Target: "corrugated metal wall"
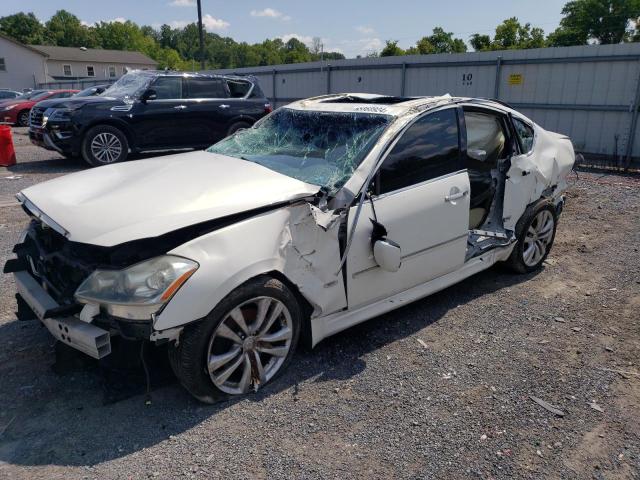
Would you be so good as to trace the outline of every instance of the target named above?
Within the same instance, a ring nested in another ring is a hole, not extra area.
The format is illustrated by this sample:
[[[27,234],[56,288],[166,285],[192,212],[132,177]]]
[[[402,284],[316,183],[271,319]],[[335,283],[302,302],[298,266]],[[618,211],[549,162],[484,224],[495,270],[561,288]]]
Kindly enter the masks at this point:
[[[637,131],[637,115],[640,98],[640,44],[624,44],[489,52],[476,52],[464,54],[371,58],[300,64],[220,70],[216,73],[254,74],[258,79],[265,93],[279,107],[294,100],[327,93],[350,92],[364,92],[410,96],[451,94],[457,96],[496,98],[512,105],[547,129],[570,135],[578,151],[623,162],[630,157],[640,158],[640,136]]]

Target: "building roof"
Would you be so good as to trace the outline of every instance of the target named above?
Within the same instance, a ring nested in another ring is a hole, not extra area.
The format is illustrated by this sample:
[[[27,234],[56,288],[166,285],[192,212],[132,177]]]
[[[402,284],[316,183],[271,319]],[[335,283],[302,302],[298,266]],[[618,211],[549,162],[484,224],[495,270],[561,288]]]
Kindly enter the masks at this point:
[[[14,44],[22,47],[29,50],[33,51],[33,52],[43,56],[47,55],[41,51],[38,50],[31,46],[27,45],[24,44],[9,36],[0,33],[0,38],[4,39]]]
[[[45,55],[52,60],[82,62],[111,63],[144,65],[154,66],[158,63],[140,52],[135,51],[131,51],[100,49],[90,49],[71,47],[66,47],[39,45],[32,45],[31,47]]]

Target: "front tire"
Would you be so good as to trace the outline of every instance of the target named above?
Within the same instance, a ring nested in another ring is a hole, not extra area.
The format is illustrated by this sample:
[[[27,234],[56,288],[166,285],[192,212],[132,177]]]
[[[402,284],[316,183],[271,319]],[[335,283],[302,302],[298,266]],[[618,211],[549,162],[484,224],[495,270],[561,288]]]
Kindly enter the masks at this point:
[[[126,136],[122,131],[115,127],[108,125],[98,125],[90,129],[85,135],[82,143],[81,150],[82,156],[87,163],[92,166],[100,166],[123,161],[127,158],[129,147]]]
[[[528,208],[516,225],[517,242],[506,264],[517,273],[529,273],[539,269],[549,254],[554,241],[557,225],[557,214],[553,204],[546,200],[542,200]]]
[[[241,121],[233,124],[229,127],[227,134],[227,136],[230,136],[239,131],[251,128],[252,125],[247,122]]]
[[[203,321],[185,328],[177,345],[173,342],[169,347],[169,359],[174,372],[183,386],[197,399],[206,403],[213,403],[231,396],[243,395],[262,387],[276,378],[283,372],[291,360],[298,342],[302,318],[302,311],[294,294],[279,280],[266,276],[261,276],[236,289],[223,299]]]
[[[29,120],[30,110],[23,110],[18,113],[17,118],[17,125],[21,127],[25,127],[29,125]]]

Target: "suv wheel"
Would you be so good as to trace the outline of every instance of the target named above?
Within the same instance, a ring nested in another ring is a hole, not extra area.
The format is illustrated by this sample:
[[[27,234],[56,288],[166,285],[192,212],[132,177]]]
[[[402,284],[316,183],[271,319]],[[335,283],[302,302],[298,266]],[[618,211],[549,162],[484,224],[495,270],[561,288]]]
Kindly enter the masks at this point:
[[[227,136],[233,135],[235,133],[239,131],[251,128],[251,124],[247,122],[240,121],[235,123],[231,125],[227,133]]]
[[[555,236],[557,223],[557,214],[553,205],[544,199],[536,204],[528,207],[516,226],[517,243],[506,263],[510,268],[518,273],[528,273],[538,269],[550,253]]]
[[[18,113],[17,118],[17,125],[23,127],[28,126],[29,124],[29,120],[30,110],[23,110]]]
[[[122,161],[127,158],[129,148],[127,139],[123,132],[117,128],[109,125],[98,125],[90,129],[85,135],[82,143],[81,152],[84,159],[90,166],[98,166],[105,165]]]
[[[213,403],[229,396],[242,395],[261,388],[282,373],[292,358],[298,341],[301,323],[301,309],[294,294],[279,280],[263,275],[238,288],[225,297],[203,321],[184,329],[178,344],[172,343],[169,347],[169,357],[172,368],[183,386],[196,398],[206,403]]]

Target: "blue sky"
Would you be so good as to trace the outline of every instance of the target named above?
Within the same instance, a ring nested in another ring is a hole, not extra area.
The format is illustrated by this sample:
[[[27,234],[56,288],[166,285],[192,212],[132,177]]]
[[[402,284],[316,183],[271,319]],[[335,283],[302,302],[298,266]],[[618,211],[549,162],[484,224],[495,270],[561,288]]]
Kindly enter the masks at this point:
[[[454,0],[447,2],[440,0],[389,0],[382,2],[359,0],[324,0],[318,1],[294,0],[202,0],[204,20],[208,30],[242,41],[259,42],[267,38],[282,37],[286,40],[293,35],[306,42],[316,36],[323,39],[326,50],[339,50],[349,57],[380,49],[386,39],[397,39],[402,47],[410,46],[423,36],[430,34],[434,26],[441,26],[467,41],[472,33],[492,33],[496,25],[506,18],[516,16],[522,21],[541,27],[548,33],[557,27],[565,0],[539,0],[535,2],[522,0]],[[195,0],[25,0],[18,1],[4,0],[0,2],[0,16],[23,11],[33,11],[40,20],[45,20],[57,10],[63,8],[73,13],[87,23],[125,19],[141,24],[157,26],[165,22],[178,27],[197,19]]]

